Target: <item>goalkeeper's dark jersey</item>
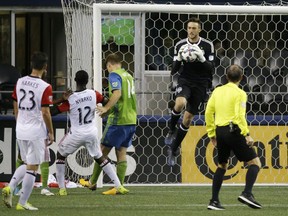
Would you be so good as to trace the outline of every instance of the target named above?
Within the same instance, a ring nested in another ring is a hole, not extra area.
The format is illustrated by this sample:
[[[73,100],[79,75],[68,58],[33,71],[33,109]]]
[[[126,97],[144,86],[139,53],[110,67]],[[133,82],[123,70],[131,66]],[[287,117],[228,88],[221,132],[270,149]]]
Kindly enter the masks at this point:
[[[179,77],[180,78],[186,79],[187,81],[202,80],[207,80],[211,81],[214,69],[213,60],[214,62],[214,47],[212,43],[212,42],[200,37],[199,41],[196,43],[200,48],[203,52],[206,59],[207,60],[203,63],[202,63],[197,60],[196,60],[192,62],[181,61],[177,61],[177,56],[179,51],[182,46],[188,44],[192,45],[193,43],[189,42],[188,38],[180,40],[175,46],[174,51],[174,56],[172,69],[171,73],[172,75],[179,71],[179,70],[183,65],[183,69]]]

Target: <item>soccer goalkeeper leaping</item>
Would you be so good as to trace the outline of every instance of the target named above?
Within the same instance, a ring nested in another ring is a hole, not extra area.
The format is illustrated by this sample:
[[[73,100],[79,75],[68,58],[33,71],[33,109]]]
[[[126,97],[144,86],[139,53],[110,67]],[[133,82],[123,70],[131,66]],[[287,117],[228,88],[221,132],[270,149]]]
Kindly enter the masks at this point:
[[[177,150],[188,131],[190,125],[194,115],[198,114],[200,104],[205,100],[207,89],[211,87],[213,71],[214,47],[211,42],[199,36],[201,29],[201,21],[197,18],[191,18],[186,22],[187,30],[187,38],[181,40],[176,44],[175,48],[173,64],[171,74],[172,76],[179,71],[182,62],[183,62],[183,71],[179,74],[178,83],[176,89],[176,101],[171,113],[171,119],[169,123],[169,131],[165,139],[165,144],[169,146],[167,162],[169,166],[173,166],[175,163],[175,158],[177,154]],[[197,56],[197,60],[192,62],[188,62],[182,61],[181,47],[186,46],[187,45],[191,46],[195,55]],[[183,109],[185,109],[182,122],[177,130],[176,126]]]

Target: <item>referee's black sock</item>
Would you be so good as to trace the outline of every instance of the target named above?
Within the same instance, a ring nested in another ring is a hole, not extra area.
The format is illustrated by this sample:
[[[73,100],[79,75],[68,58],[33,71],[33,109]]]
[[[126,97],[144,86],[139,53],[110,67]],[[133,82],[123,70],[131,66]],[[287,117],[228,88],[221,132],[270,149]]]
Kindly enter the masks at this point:
[[[181,143],[186,135],[188,131],[189,127],[188,128],[183,125],[183,123],[181,123],[177,132],[175,140],[172,144],[172,149],[174,153],[176,152],[178,148],[181,144]]]
[[[257,178],[258,173],[260,169],[259,166],[255,165],[250,165],[247,171],[246,176],[246,183],[245,187],[244,192],[250,194],[252,193],[252,189],[255,182]]]
[[[226,170],[218,167],[215,173],[213,178],[212,191],[212,200],[215,201],[219,201],[219,192],[221,188],[223,180],[223,178],[225,174]]]
[[[171,113],[171,117],[170,124],[169,126],[170,130],[174,131],[176,127],[178,121],[181,116],[181,111],[179,112],[175,111],[175,109],[173,108]]]

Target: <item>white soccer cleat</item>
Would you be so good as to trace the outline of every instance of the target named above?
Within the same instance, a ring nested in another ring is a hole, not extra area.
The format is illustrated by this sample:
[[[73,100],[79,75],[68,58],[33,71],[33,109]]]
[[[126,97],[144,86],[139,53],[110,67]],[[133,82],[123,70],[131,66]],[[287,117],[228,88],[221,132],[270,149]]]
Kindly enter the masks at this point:
[[[45,188],[41,190],[41,195],[52,196],[54,196],[54,193],[51,192],[47,189]]]
[[[33,206],[29,203],[27,203],[24,205],[22,205],[18,203],[16,206],[16,210],[31,210],[34,211],[39,209]]]

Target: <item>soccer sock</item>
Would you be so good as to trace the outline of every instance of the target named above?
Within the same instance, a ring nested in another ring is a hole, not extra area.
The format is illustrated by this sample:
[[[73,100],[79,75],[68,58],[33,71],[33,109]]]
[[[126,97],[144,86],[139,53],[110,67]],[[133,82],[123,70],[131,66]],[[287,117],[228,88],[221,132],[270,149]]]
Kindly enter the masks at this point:
[[[170,126],[170,130],[174,131],[176,127],[178,121],[181,116],[181,111],[179,112],[175,111],[174,107],[171,113],[171,118],[169,128]]]
[[[15,170],[15,171],[10,181],[9,185],[13,192],[15,188],[16,188],[19,183],[21,183],[25,175],[26,171],[26,165],[24,164],[20,166]]]
[[[22,191],[19,199],[19,203],[22,205],[25,205],[27,202],[30,196],[33,189],[36,177],[36,172],[35,172],[32,170],[27,170],[23,180],[22,187]]]
[[[185,127],[182,122],[177,132],[175,140],[172,144],[172,149],[174,153],[175,153],[183,140],[187,133],[189,128]]]
[[[97,162],[95,162],[93,170],[93,173],[89,180],[89,181],[92,185],[95,184],[96,184],[100,174],[101,174],[102,170],[100,166]]]
[[[65,161],[61,160],[58,159],[56,163],[56,176],[58,184],[60,189],[63,188],[65,188]]]
[[[116,187],[117,188],[121,186],[121,184],[116,173],[113,168],[111,163],[110,163],[108,159],[105,159],[100,165],[100,166],[103,170],[109,177],[112,180]]]
[[[22,161],[22,160],[18,158],[16,161],[16,169],[25,163]],[[20,190],[22,186],[22,181],[15,187],[19,188],[17,189]],[[26,170],[25,171],[26,173]]]
[[[215,201],[219,201],[219,192],[221,188],[223,180],[224,175],[226,171],[227,170],[218,167],[215,173],[213,178],[212,189],[212,200]]]
[[[47,185],[49,173],[49,162],[43,162],[40,166],[41,174],[42,188],[47,188]]]
[[[122,161],[118,162],[116,167],[117,171],[117,175],[119,179],[121,184],[123,185],[124,183],[125,176],[127,168],[127,161]]]
[[[257,178],[258,173],[260,169],[257,165],[250,165],[247,171],[246,176],[246,183],[245,187],[244,192],[250,194],[252,193],[252,188]]]

